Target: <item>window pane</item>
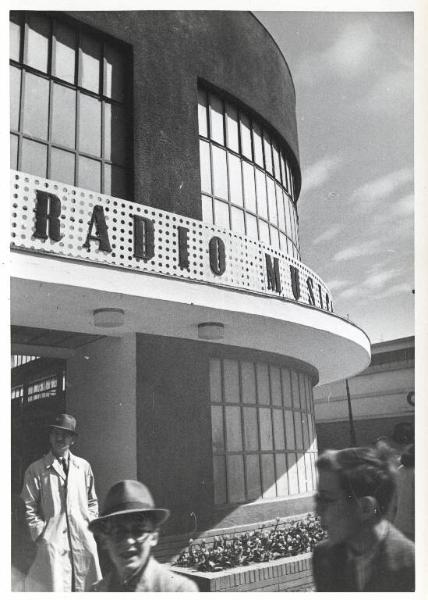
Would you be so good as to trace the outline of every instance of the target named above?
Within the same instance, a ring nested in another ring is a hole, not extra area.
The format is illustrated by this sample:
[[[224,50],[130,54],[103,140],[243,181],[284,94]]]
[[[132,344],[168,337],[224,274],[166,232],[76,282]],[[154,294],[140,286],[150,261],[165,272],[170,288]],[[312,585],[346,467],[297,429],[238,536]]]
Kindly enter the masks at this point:
[[[247,498],[249,501],[258,499],[261,495],[260,469],[259,462],[259,455],[247,455],[246,458],[246,467],[247,489]]]
[[[262,469],[262,478],[263,494],[263,498],[267,498],[276,497],[276,487],[275,480],[274,461],[272,453],[267,455],[261,455]]]
[[[309,451],[308,450],[310,446],[309,440],[308,423],[308,416],[306,413],[302,413],[301,417],[303,433],[303,447],[305,451]]]
[[[226,160],[226,151],[217,147],[213,146],[212,148],[213,168],[214,190],[214,195],[226,199],[228,198],[227,171]]]
[[[290,168],[289,172],[290,176],[290,193],[293,200],[294,200],[295,196],[294,181],[294,177],[292,172]]]
[[[207,102],[206,93],[202,90],[198,89],[198,114],[199,134],[205,137],[208,137],[207,116],[207,112],[206,108],[207,106]]]
[[[11,66],[10,69],[10,128],[13,130],[18,130],[19,126],[20,92],[21,94],[21,71],[16,68]]]
[[[287,456],[288,469],[289,491],[289,495],[295,495],[299,493],[299,489],[298,484],[296,456],[294,453],[288,453]]]
[[[250,362],[242,362],[241,365],[242,396],[243,403],[256,403],[255,390],[255,377],[254,364]]]
[[[257,378],[257,382],[258,402],[261,404],[270,404],[269,389],[269,384],[268,365],[264,363],[257,363],[256,366]]]
[[[21,20],[19,16],[11,14],[10,19],[9,27],[10,57],[13,60],[20,61],[20,51],[21,29],[20,22]]]
[[[262,143],[261,130],[257,124],[253,123],[253,132],[254,154],[254,159],[257,164],[263,168],[264,167],[263,160],[263,148]]]
[[[257,417],[256,408],[250,407],[243,407],[244,431],[245,451],[256,451],[259,449],[258,432]]]
[[[242,451],[241,417],[240,406],[225,406],[226,439],[227,451]]]
[[[306,470],[306,487],[307,491],[311,491],[314,489],[313,484],[312,468],[311,459],[311,455],[308,453],[304,455],[304,459]]]
[[[285,209],[286,229],[286,233],[291,239],[292,235],[291,225],[290,210],[290,205],[291,201],[287,196],[285,199]]]
[[[281,386],[280,379],[280,372],[279,368],[275,366],[270,366],[270,379],[271,387],[272,403],[277,406],[281,406],[282,404]]]
[[[304,493],[307,491],[306,488],[306,475],[305,462],[304,455],[302,454],[298,454],[298,471],[299,489],[299,493]]]
[[[211,139],[223,145],[224,145],[224,135],[223,112],[223,104],[221,100],[215,96],[210,95],[210,135]]]
[[[285,235],[286,234],[280,233],[280,245],[282,252],[284,252],[286,254],[288,253],[287,244],[287,239]]]
[[[78,186],[89,190],[98,191],[99,193],[101,186],[101,166],[100,162],[80,156],[79,161],[79,167]]]
[[[256,169],[256,179],[257,197],[257,201],[258,215],[263,217],[267,219],[268,214],[267,211],[267,205],[266,182],[266,178],[265,173],[260,171],[261,170]]]
[[[229,221],[229,210],[228,205],[222,202],[216,200],[214,201],[215,219],[215,224],[222,227],[230,228]]]
[[[221,365],[219,359],[210,359],[210,399],[211,403],[218,403],[222,402],[222,395],[221,372]]]
[[[80,42],[80,53],[79,76],[79,84],[84,88],[99,94],[99,92],[101,45],[98,41],[86,35],[81,35]]]
[[[270,244],[269,228],[266,222],[261,220],[259,220],[259,232],[260,240],[266,243],[266,244]]]
[[[46,73],[48,69],[48,52],[50,32],[50,24],[48,19],[42,15],[34,14],[29,14],[27,18],[27,28],[26,43],[25,62],[30,66]]]
[[[285,188],[287,187],[286,174],[284,156],[282,152],[280,154],[280,158],[281,178],[282,184]]]
[[[300,449],[299,450],[303,449],[302,425],[301,418],[301,413],[299,412],[294,412],[295,433],[296,445],[296,449]]]
[[[64,146],[75,149],[76,102],[76,92],[64,86],[53,83],[52,127],[52,141]]]
[[[305,375],[302,373],[298,373],[299,386],[300,396],[302,408],[304,410],[308,410],[308,408],[306,400],[306,392],[305,379]]]
[[[217,504],[223,504],[227,502],[226,495],[226,479],[225,460],[223,456],[213,456],[213,466],[214,488],[214,502]]]
[[[107,160],[111,160],[113,163],[125,166],[128,161],[128,142],[126,114],[124,108],[120,106],[104,103],[105,127],[104,136],[104,156]]]
[[[103,193],[111,195],[115,197],[127,199],[128,195],[128,179],[129,175],[127,170],[118,166],[105,164],[104,169],[104,186]]]
[[[202,196],[202,218],[203,222],[211,224],[213,224],[213,214],[212,201],[211,197],[206,196]]]
[[[286,462],[286,458],[284,454],[276,454],[275,457],[276,470],[276,474],[277,482],[276,480],[277,492],[277,496],[288,496],[288,482]]]
[[[300,409],[301,405],[300,402],[300,398],[298,380],[298,376],[296,372],[291,370],[292,396],[293,394],[293,405],[296,409]]]
[[[239,379],[238,362],[234,360],[225,359],[223,363],[224,389],[224,401],[229,404],[232,403],[240,403],[239,386]]]
[[[246,220],[247,236],[248,236],[254,239],[258,239],[257,221],[256,217],[253,216],[249,214],[246,215]]]
[[[223,419],[223,406],[211,406],[212,435],[213,450],[215,453],[224,452],[225,447],[224,444]]]
[[[201,190],[206,192],[211,193],[211,172],[210,155],[209,144],[201,139],[200,141],[200,162],[201,184]]]
[[[230,199],[232,203],[242,206],[243,204],[242,176],[241,171],[241,160],[233,154],[229,153],[228,152],[229,171],[230,195]]]
[[[125,96],[125,79],[126,67],[124,63],[124,59],[123,54],[119,52],[108,44],[105,42],[104,49],[104,94],[108,97],[120,102],[124,100]]]
[[[232,206],[231,210],[232,230],[237,233],[245,235],[245,230],[244,215],[243,211],[236,208]]]
[[[282,380],[283,402],[285,407],[292,407],[292,398],[290,378],[290,374],[289,369],[283,368],[281,370]]]
[[[275,450],[280,450],[285,451],[284,425],[283,420],[283,416],[282,409],[274,409],[273,414],[274,436],[274,446]]]
[[[10,168],[13,169],[17,170],[18,166],[17,160],[18,142],[18,137],[15,135],[11,134],[10,137]]]
[[[285,223],[284,204],[284,200],[283,193],[282,189],[278,186],[276,192],[277,190],[277,202],[279,221],[279,227],[281,231],[285,232]]]
[[[259,408],[260,432],[260,440],[261,450],[273,450],[272,427],[271,410],[268,408]]]
[[[47,177],[47,146],[24,138],[22,142],[22,147],[21,170],[24,172],[42,177]]]
[[[61,23],[55,22],[55,29],[53,55],[53,74],[62,79],[70,83],[74,83],[75,79],[76,40],[76,34],[71,28]]]
[[[270,140],[269,136],[265,133],[264,136],[264,148],[265,158],[266,170],[270,173],[272,174],[272,152]]]
[[[245,199],[245,205],[246,209],[255,212],[256,210],[256,203],[254,171],[254,167],[246,162],[244,160],[243,165],[244,193]]]
[[[285,412],[285,422],[286,446],[287,450],[292,450],[296,448],[294,430],[294,422],[293,413],[287,409]]]
[[[240,118],[241,142],[241,153],[249,159],[252,160],[251,134],[250,123],[249,119],[246,115],[241,113]]]
[[[272,227],[270,227],[271,244],[273,248],[278,249],[279,249],[279,232],[276,228]]]
[[[48,125],[48,110],[49,82],[45,79],[26,72],[25,77],[24,106],[24,122],[23,131],[31,136],[43,139],[47,139]]]
[[[97,99],[91,97],[84,94],[80,94],[79,129],[79,151],[98,156],[101,154],[101,102]]]
[[[273,180],[269,177],[267,177],[268,202],[269,208],[269,219],[270,223],[277,225],[278,223],[278,219],[276,205],[275,189]]]
[[[245,501],[245,496],[243,463],[243,459],[242,455],[232,455],[227,457],[227,468],[228,494],[228,500],[230,503],[241,502]]]
[[[63,183],[74,185],[75,163],[75,158],[74,154],[54,148],[52,148],[51,151],[50,178]]]
[[[275,178],[279,181],[281,181],[280,171],[279,162],[279,156],[278,149],[275,143],[274,143],[272,148],[273,152],[273,158],[274,172]]]
[[[291,171],[288,163],[286,161],[286,166],[287,184],[287,190],[290,196],[291,196]]]
[[[229,104],[226,104],[226,124],[227,142],[227,146],[234,151],[239,152],[238,127],[238,120],[237,111],[234,107]]]

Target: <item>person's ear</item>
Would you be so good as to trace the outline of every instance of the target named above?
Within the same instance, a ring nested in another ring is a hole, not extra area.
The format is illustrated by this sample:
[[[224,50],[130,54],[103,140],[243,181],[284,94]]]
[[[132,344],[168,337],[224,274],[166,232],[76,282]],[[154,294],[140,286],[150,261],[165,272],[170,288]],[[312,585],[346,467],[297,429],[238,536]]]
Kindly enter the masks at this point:
[[[73,436],[70,443],[70,446],[73,446],[75,444],[76,438]]]
[[[364,496],[359,499],[360,512],[362,517],[363,521],[367,521],[379,518],[378,517],[378,505],[377,501],[374,497],[370,496]]]
[[[152,533],[150,539],[150,547],[155,547],[158,543],[159,537],[159,533],[160,532],[156,531]]]

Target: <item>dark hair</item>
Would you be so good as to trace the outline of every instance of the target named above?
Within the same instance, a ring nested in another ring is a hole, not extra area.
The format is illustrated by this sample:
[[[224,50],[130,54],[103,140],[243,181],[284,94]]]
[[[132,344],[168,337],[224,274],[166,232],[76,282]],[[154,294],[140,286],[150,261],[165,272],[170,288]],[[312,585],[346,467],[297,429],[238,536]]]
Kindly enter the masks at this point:
[[[415,454],[414,456],[415,449],[414,444],[412,444],[407,447],[406,448],[401,456],[401,464],[405,466],[406,467],[414,467],[415,465]]]
[[[346,494],[358,498],[370,496],[376,499],[379,516],[386,514],[396,489],[396,472],[391,459],[391,450],[386,444],[380,443],[374,448],[366,447],[348,448],[340,450],[327,450],[320,455],[316,463],[318,470],[329,470],[337,473],[342,488]]]
[[[396,443],[401,445],[405,444],[406,445],[410,444],[414,442],[414,427],[412,423],[408,422],[401,422],[396,424],[394,428],[392,436],[392,440]]]

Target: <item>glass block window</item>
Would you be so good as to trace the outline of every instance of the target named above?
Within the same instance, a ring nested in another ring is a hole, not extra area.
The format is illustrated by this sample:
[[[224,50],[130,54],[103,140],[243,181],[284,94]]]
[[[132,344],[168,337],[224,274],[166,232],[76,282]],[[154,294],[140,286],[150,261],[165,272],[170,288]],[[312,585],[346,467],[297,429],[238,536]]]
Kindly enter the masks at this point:
[[[300,258],[298,234],[298,217],[295,202],[295,186],[292,172],[284,149],[278,139],[237,106],[204,89],[198,89],[198,113],[199,131],[201,187],[203,220],[267,243],[293,257]]]
[[[130,55],[128,48],[85,28],[81,28],[73,22],[63,21],[43,13],[13,11],[10,17],[10,148],[11,168],[129,200],[132,192],[130,188],[131,177],[130,134],[129,75]]]
[[[316,477],[315,464],[317,448],[311,378],[307,373],[294,371],[280,365],[240,360],[212,358],[210,362],[210,392],[213,458],[214,498],[216,504],[231,504],[312,493],[316,488]]]

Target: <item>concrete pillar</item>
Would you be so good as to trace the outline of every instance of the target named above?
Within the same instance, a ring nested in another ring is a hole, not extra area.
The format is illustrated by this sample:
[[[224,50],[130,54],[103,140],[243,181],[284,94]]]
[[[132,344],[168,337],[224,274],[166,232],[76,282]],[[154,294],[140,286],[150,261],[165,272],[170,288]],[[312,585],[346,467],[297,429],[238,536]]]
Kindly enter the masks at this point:
[[[106,337],[78,349],[75,355],[67,360],[66,379],[66,410],[77,418],[79,436],[73,450],[78,455],[88,460],[91,464],[95,475],[96,488],[101,504],[109,487],[119,479],[137,478],[136,428],[136,334],[131,334],[118,338]]]

